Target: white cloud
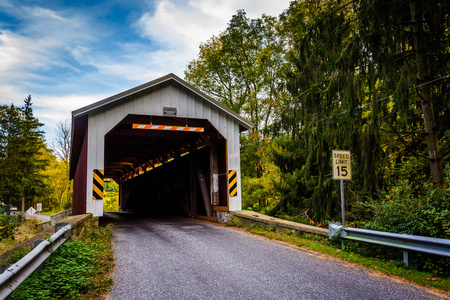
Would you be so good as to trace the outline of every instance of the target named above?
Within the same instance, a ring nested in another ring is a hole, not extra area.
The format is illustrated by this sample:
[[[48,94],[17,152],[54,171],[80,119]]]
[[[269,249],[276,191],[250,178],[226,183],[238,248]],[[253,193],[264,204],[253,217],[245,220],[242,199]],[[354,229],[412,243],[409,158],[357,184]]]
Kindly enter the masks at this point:
[[[12,85],[8,85],[0,84],[0,88],[2,96],[1,98],[0,105],[9,105],[13,103],[15,104],[13,105],[22,105],[23,103],[22,101],[27,95],[23,93],[23,91],[18,87]]]
[[[46,8],[45,0],[40,7],[38,0],[33,6],[4,0],[0,0],[0,9],[19,21],[15,27],[9,27],[0,21],[0,104],[8,104],[12,101],[18,105],[22,105],[22,99],[32,93],[36,116],[46,124],[46,130],[52,131],[56,122],[70,118],[71,111],[169,73],[174,73],[181,77],[188,62],[197,56],[200,43],[205,42],[212,36],[224,31],[233,14],[239,9],[245,9],[249,18],[258,18],[263,14],[278,16],[289,4],[289,0],[158,0],[154,9],[142,13],[133,24],[122,24],[130,30],[130,34],[137,34],[144,38],[140,40],[136,38],[124,42],[115,38],[115,32],[104,27],[91,12],[80,9],[70,10],[65,8],[53,9]],[[110,45],[111,50],[99,46]]]
[[[64,22],[68,20],[64,18],[58,15],[58,14],[51,10],[38,7],[33,8],[29,7],[31,8],[26,8],[26,12],[27,10],[30,14],[30,16],[40,18],[44,18],[44,20],[55,20]]]
[[[178,49],[179,55],[184,55],[186,63],[197,55],[199,45],[207,40],[214,35],[218,35],[225,30],[232,16],[239,9],[244,9],[249,18],[259,18],[263,14],[277,16],[285,9],[289,7],[289,0],[280,0],[276,1],[270,0],[221,0],[217,1],[205,0],[178,1],[174,0],[163,0],[158,3],[155,13],[147,13],[142,16],[136,24],[142,35],[151,38],[151,40],[158,42],[161,46],[173,49]]]
[[[14,34],[9,31],[2,31],[0,34],[0,76],[4,78],[11,76],[10,72],[19,69],[25,65],[30,66],[39,66],[38,52],[35,48],[33,49],[29,46],[33,44],[32,40],[22,36]]]
[[[43,129],[46,133],[48,143],[54,139],[57,122],[63,122],[66,120],[71,119],[71,112],[78,109],[111,96],[110,94],[107,93],[103,94],[98,94],[82,96],[74,94],[61,96],[33,95],[32,97],[34,116],[38,118],[40,122],[44,124]]]
[[[261,0],[257,1],[253,0],[218,0],[214,1],[208,0],[191,0],[190,4],[198,10],[202,12],[203,14],[211,16],[221,21],[228,22],[233,14],[235,14],[237,10],[244,9],[249,18],[258,18],[262,16],[262,14],[277,16],[285,9],[288,8],[290,0],[280,0],[276,1],[270,0]]]
[[[224,24],[217,19],[210,15],[203,13],[194,7],[185,5],[178,5],[168,0],[164,0],[159,3],[154,14],[147,13],[138,21],[138,25],[142,30],[143,35],[149,37],[154,41],[158,43],[165,48],[177,48],[184,54],[188,53],[194,55],[193,50],[197,49],[199,43],[203,41],[205,36],[210,36],[213,34],[217,34],[225,29]]]

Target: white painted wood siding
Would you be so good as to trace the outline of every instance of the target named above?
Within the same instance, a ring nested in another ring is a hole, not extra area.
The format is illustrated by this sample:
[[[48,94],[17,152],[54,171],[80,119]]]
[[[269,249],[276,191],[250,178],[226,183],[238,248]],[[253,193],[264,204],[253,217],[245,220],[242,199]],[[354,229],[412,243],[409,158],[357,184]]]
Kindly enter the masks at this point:
[[[229,207],[230,211],[241,210],[241,189],[240,166],[239,125],[237,120],[225,112],[205,101],[198,96],[188,92],[179,86],[168,85],[161,88],[153,88],[144,92],[140,92],[134,95],[133,99],[123,100],[118,100],[114,105],[96,113],[89,114],[88,123],[88,146],[86,211],[96,216],[103,216],[103,200],[92,200],[93,169],[104,169],[104,138],[107,133],[123,119],[129,114],[133,114],[163,116],[163,107],[173,107],[177,108],[177,117],[184,118],[207,119],[220,133],[227,140],[228,164],[228,170],[237,170],[238,196],[229,198]]]

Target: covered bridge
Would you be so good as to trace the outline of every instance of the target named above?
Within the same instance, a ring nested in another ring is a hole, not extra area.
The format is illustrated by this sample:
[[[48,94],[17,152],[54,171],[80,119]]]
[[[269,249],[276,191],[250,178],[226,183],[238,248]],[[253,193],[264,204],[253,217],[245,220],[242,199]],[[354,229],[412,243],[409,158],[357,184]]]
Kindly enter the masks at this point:
[[[72,112],[72,141],[70,163],[70,178],[74,179],[73,196],[73,214],[91,213],[95,216],[103,216],[103,178],[111,178],[119,184],[119,210],[136,210],[152,214],[173,214],[189,216],[203,216],[220,219],[229,211],[241,210],[240,150],[239,133],[253,127],[252,123],[216,101],[196,88],[173,74],[162,77],[79,109]]]

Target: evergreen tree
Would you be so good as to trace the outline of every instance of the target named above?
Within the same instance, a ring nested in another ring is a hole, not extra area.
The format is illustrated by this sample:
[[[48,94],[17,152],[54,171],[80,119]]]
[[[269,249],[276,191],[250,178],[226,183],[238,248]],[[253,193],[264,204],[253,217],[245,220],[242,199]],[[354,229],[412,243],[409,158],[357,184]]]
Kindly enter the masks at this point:
[[[20,111],[14,105],[8,106],[4,105],[0,107],[0,178],[0,197],[4,203],[18,205],[18,201],[20,194],[20,189],[17,182],[18,178],[17,174],[18,168],[16,160],[18,144],[20,143],[20,132],[22,119]]]
[[[361,194],[373,196],[379,189],[375,175],[374,161],[377,155],[373,150],[378,142],[377,129],[377,111],[365,114],[359,113],[358,108],[372,103],[376,96],[368,87],[375,86],[376,76],[368,76],[373,67],[368,56],[359,45],[355,28],[354,13],[351,6],[333,1],[321,1],[320,6],[314,1],[293,1],[289,9],[281,16],[283,31],[288,40],[287,64],[285,70],[286,86],[292,96],[290,104],[283,108],[274,127],[276,135],[289,135],[289,139],[280,141],[274,152],[274,160],[284,174],[279,188],[286,197],[271,211],[271,215],[283,211],[291,215],[304,214],[317,221],[335,218],[339,210],[338,186],[334,184],[331,175],[331,149],[351,149],[355,154],[354,184]]]
[[[45,149],[43,137],[43,132],[39,128],[43,125],[33,116],[31,96],[27,96],[24,100],[24,106],[20,108],[3,106],[1,107],[2,117],[0,123],[1,141],[0,180],[0,197],[7,202],[19,207],[24,211],[27,204],[31,206],[35,197],[44,195],[48,191],[48,187],[44,180],[44,176],[41,171],[48,165],[48,160],[43,157],[40,153],[41,149]]]
[[[445,112],[449,109],[447,90],[434,82],[448,75],[450,58],[448,44],[449,5],[444,1],[428,1],[416,2],[372,0],[371,1],[294,1],[281,18],[288,45],[286,73],[285,77],[288,90],[292,96],[292,102],[282,110],[275,129],[283,135],[290,134],[290,141],[280,142],[273,155],[285,178],[280,186],[286,196],[272,212],[284,211],[294,214],[309,210],[315,221],[333,218],[338,214],[337,206],[338,202],[337,185],[331,186],[331,149],[352,149],[354,176],[349,186],[357,198],[378,198],[383,187],[385,176],[388,170],[406,159],[429,157],[430,168],[420,164],[416,168],[417,173],[431,173],[437,186],[443,186],[443,175],[438,140],[444,136],[445,131],[439,131],[439,120],[446,118],[442,112],[435,122],[433,103]]]
[[[348,149],[352,151],[353,180],[347,183],[348,198],[351,209],[352,202],[382,199],[384,191],[391,192],[401,179],[412,182],[415,195],[425,192],[421,184],[431,177],[438,188],[445,188],[442,161],[450,160],[450,98],[448,94],[450,70],[450,2],[442,0],[404,1],[371,0],[343,1],[321,0],[296,0],[278,19],[267,17],[250,21],[242,10],[232,18],[226,31],[201,46],[199,59],[190,63],[185,73],[187,80],[209,92],[221,102],[248,117],[257,125],[251,135],[244,138],[243,175],[261,177],[261,162],[255,154],[261,135],[267,139],[268,128],[273,134],[271,144],[273,160],[281,172],[274,184],[282,195],[280,202],[271,210],[271,214],[286,213],[293,215],[302,215],[317,221],[336,219],[340,216],[339,186],[332,181],[331,149]]]

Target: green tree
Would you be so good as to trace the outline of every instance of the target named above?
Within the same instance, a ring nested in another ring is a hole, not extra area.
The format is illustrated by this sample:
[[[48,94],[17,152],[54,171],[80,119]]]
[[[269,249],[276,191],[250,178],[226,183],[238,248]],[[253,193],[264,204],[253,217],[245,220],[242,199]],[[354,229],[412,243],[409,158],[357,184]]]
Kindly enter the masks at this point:
[[[428,171],[438,187],[444,187],[444,175],[439,145],[439,141],[443,136],[449,120],[445,113],[449,110],[448,89],[448,83],[440,81],[443,77],[448,76],[450,70],[449,39],[448,29],[450,24],[450,4],[443,0],[410,1],[395,1],[391,2],[379,0],[373,2],[364,0],[359,4],[358,17],[358,31],[364,44],[376,65],[376,69],[381,79],[380,90],[384,89],[388,93],[393,93],[395,106],[389,120],[393,124],[392,129],[398,136],[402,135],[402,131],[418,133],[425,147],[417,147],[413,149],[428,157],[429,167]]]
[[[373,150],[379,141],[378,131],[377,110],[362,115],[357,109],[376,101],[376,95],[370,91],[369,86],[375,86],[376,77],[366,76],[372,67],[367,55],[359,46],[355,28],[354,13],[351,6],[333,1],[294,1],[289,8],[281,17],[283,32],[288,40],[285,73],[286,86],[291,95],[291,101],[282,110],[274,127],[276,135],[289,137],[280,141],[274,152],[274,160],[283,173],[280,188],[284,196],[282,201],[271,211],[272,215],[283,210],[291,214],[308,214],[315,222],[334,218],[338,212],[338,193],[331,177],[331,149],[353,149],[356,165],[354,183],[363,194],[374,195],[378,189],[374,165],[376,154]],[[359,64],[366,64],[362,70]]]
[[[292,1],[289,7],[278,19],[264,16],[255,20],[248,19],[242,10],[232,18],[226,31],[201,46],[199,58],[190,63],[185,73],[187,80],[210,93],[221,102],[247,117],[257,125],[252,133],[243,137],[242,171],[251,186],[264,185],[252,179],[264,176],[264,162],[256,147],[272,142],[272,158],[281,173],[272,173],[280,179],[273,181],[281,195],[279,203],[269,213],[300,214],[318,221],[337,218],[340,214],[338,186],[331,178],[331,149],[348,149],[352,151],[353,179],[347,186],[350,211],[354,202],[384,199],[382,195],[398,190],[397,180],[409,180],[416,196],[425,192],[422,183],[432,177],[436,187],[445,188],[441,158],[450,159],[450,134],[447,129],[450,122],[449,88],[450,52],[450,4],[443,0],[407,1],[365,0],[351,1],[303,0]],[[272,141],[267,141],[269,129],[272,134]],[[249,203],[255,202],[252,197],[247,197]]]
[[[43,133],[39,128],[43,125],[33,116],[31,96],[27,96],[24,100],[24,106],[19,108],[12,106],[2,106],[1,111],[2,117],[0,122],[1,142],[0,179],[0,197],[6,200],[6,202],[19,207],[24,211],[26,205],[31,204],[34,198],[43,195],[48,192],[48,187],[45,183],[45,177],[41,172],[48,164],[48,160],[42,157],[40,154],[41,149],[45,149]]]
[[[272,120],[285,96],[284,90],[279,88],[279,75],[283,62],[283,51],[284,43],[277,33],[277,18],[263,15],[260,19],[249,19],[244,10],[239,10],[232,18],[226,30],[217,37],[215,36],[200,46],[199,57],[188,64],[185,74],[185,79],[208,93],[219,101],[233,110],[246,116],[254,123],[253,133],[261,134],[268,126]]]
[[[42,159],[48,160],[49,164],[46,168],[41,170],[41,173],[44,177],[44,182],[49,188],[47,193],[36,198],[36,201],[43,203],[43,211],[61,211],[65,209],[69,209],[71,206],[71,200],[72,184],[68,177],[67,165],[53,154],[52,150],[48,149],[42,149],[41,152]]]
[[[115,212],[119,210],[119,185],[113,180],[105,180],[104,183],[104,195],[103,208],[105,212]]]
[[[289,206],[297,209],[312,209],[315,221],[331,218],[337,214],[336,205],[338,201],[336,185],[332,186],[330,153],[332,148],[351,149],[353,154],[354,180],[348,184],[353,194],[358,198],[379,198],[386,184],[385,176],[389,168],[405,160],[429,156],[430,167],[418,166],[416,170],[429,174],[430,170],[436,184],[441,187],[443,181],[438,142],[444,135],[435,124],[448,124],[444,114],[439,114],[438,121],[433,121],[433,102],[444,111],[449,111],[447,89],[435,83],[449,72],[448,35],[445,29],[449,21],[448,4],[443,1],[422,1],[420,5],[401,1],[363,1],[294,1],[281,17],[282,27],[288,42],[287,62],[285,77],[287,88],[292,96],[292,101],[282,109],[275,127],[275,133],[284,136],[289,133],[291,139],[280,143],[274,154],[275,160],[286,178],[282,180],[285,197],[272,213]],[[432,63],[434,74],[422,70]],[[417,41],[426,37],[430,43]],[[434,91],[433,99],[426,95]]]
[[[16,206],[18,203],[14,201],[20,196],[20,191],[16,181],[18,167],[14,163],[17,150],[17,145],[20,141],[19,139],[20,133],[21,115],[19,110],[13,105],[9,106],[4,105],[0,107],[0,156],[0,196],[3,202],[10,204],[12,204],[12,200]]]
[[[69,120],[65,120],[64,122],[57,122],[56,138],[53,142],[52,148],[53,152],[57,159],[58,171],[60,175],[58,178],[58,182],[59,182],[57,191],[59,200],[59,210],[62,210],[71,206],[71,202],[73,185],[71,180],[69,180],[69,164],[70,154],[71,132],[71,125]]]

